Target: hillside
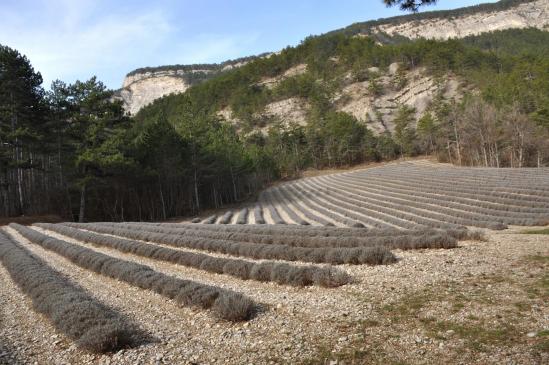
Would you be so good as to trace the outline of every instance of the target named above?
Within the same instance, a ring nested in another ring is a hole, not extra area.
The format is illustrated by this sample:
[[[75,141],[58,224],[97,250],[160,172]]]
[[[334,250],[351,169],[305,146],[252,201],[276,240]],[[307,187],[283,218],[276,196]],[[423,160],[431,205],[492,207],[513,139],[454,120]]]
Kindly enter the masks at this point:
[[[354,24],[348,27],[327,34],[344,34],[350,36],[368,36],[383,44],[391,44],[404,38],[415,39],[419,38],[436,39],[460,38],[487,32],[515,28],[530,28],[545,29],[549,24],[549,2],[545,0],[506,0],[493,4],[487,4],[448,11],[427,12]],[[134,115],[142,108],[156,99],[168,94],[185,92],[190,86],[213,77],[224,71],[243,65],[255,57],[250,57],[239,60],[228,61],[218,65],[179,65],[143,68],[132,71],[127,75],[118,96],[123,100],[126,111]],[[418,98],[430,98],[422,95]]]
[[[219,65],[169,66],[136,70],[129,75],[124,88],[115,95],[96,78],[71,84],[55,83],[52,92],[44,92],[40,74],[18,51],[0,45],[0,66],[8,71],[0,78],[1,90],[10,90],[15,84],[22,92],[16,100],[0,92],[0,103],[6,123],[0,133],[3,141],[1,162],[5,170],[0,198],[5,216],[56,214],[69,219],[94,220],[164,220],[174,217],[201,215],[203,211],[254,199],[265,188],[278,181],[299,177],[306,169],[334,169],[421,155],[462,166],[503,167],[545,167],[549,162],[549,32],[534,27],[499,30],[457,39],[413,39],[385,33],[363,33],[364,25],[355,25],[348,28],[304,39],[298,46],[286,48],[276,53],[227,62]],[[368,29],[411,22],[454,21],[490,12],[519,11],[537,27],[544,16],[545,2],[505,2],[439,13],[426,13],[371,22]],[[123,103],[108,103],[105,99],[130,97],[136,106],[147,104],[151,96],[159,96],[169,91],[174,93],[158,98],[130,117],[123,112]],[[525,12],[524,6],[540,8],[538,12]]]

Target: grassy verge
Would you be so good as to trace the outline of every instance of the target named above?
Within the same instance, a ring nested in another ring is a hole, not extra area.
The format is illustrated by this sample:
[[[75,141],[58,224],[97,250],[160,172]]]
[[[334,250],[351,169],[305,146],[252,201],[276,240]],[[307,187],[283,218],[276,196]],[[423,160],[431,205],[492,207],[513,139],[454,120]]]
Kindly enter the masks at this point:
[[[545,228],[547,229],[538,230],[540,229],[532,230],[527,230],[522,232],[522,233],[527,234],[534,234],[549,235],[549,228]]]

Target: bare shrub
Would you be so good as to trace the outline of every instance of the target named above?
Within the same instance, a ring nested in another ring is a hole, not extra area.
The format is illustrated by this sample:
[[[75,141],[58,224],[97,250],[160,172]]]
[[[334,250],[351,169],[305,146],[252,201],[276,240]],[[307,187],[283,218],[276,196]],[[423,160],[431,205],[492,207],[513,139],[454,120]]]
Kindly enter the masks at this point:
[[[240,321],[247,320],[253,313],[249,309],[249,303],[247,298],[234,294],[228,294],[230,295],[225,295],[217,299],[213,305],[213,309],[216,314],[221,318],[232,321]]]
[[[484,242],[488,240],[486,234],[481,230],[472,230],[467,232],[466,239],[471,240],[481,241]]]

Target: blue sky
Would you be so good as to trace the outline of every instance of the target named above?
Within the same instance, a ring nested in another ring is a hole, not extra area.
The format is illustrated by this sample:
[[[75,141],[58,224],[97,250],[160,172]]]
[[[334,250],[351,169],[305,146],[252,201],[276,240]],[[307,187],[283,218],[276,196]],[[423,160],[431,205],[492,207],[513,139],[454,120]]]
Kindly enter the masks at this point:
[[[398,8],[386,8],[380,0],[282,0],[272,1],[250,0],[152,0],[0,0],[0,43],[17,49],[28,57],[35,68],[42,73],[46,89],[55,78],[71,83],[77,79],[84,80],[96,74],[109,88],[119,88],[126,73],[138,67],[178,64],[221,62],[225,60],[281,49],[288,45],[296,45],[307,35],[324,33],[356,22],[402,14]],[[439,0],[438,5],[425,8],[429,10],[456,8],[496,0]]]

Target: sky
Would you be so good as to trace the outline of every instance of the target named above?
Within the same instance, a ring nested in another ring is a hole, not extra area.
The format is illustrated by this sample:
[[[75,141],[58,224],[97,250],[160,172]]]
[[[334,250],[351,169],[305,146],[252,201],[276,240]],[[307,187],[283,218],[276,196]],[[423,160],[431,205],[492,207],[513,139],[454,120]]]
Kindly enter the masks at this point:
[[[403,14],[398,8],[386,8],[380,0],[280,0],[272,1],[250,0],[59,0],[0,0],[0,44],[14,48],[28,57],[34,67],[44,78],[44,86],[47,90],[53,80],[58,79],[71,83],[77,80],[86,80],[95,75],[110,88],[119,89],[126,73],[141,67],[175,64],[216,63],[231,59],[273,51],[298,44],[306,36],[320,34],[358,22]],[[496,0],[439,0],[438,5],[426,7],[424,11],[457,8]]]

